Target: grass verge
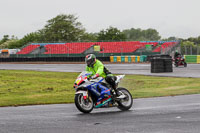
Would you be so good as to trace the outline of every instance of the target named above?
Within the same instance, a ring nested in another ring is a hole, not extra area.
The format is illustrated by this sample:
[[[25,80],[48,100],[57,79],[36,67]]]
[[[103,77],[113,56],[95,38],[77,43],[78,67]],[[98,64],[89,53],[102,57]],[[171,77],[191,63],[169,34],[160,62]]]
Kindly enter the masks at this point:
[[[9,106],[30,105],[43,104],[66,103],[72,103],[74,100],[74,94],[75,92],[73,88],[74,79],[75,80],[79,73],[59,72],[46,72],[34,71],[12,70],[0,70],[0,106]],[[195,94],[200,93],[200,78],[183,78],[161,77],[144,76],[134,75],[126,75],[126,76],[120,85],[124,87],[129,89],[133,96],[133,98],[156,97],[159,96],[170,96],[186,94]]]

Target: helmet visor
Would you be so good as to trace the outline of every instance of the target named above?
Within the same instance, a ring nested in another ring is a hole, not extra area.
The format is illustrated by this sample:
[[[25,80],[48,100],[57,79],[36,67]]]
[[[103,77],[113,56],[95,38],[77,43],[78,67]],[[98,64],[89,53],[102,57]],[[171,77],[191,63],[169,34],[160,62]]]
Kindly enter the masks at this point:
[[[86,60],[86,62],[87,66],[91,66],[93,62],[91,58],[90,60]]]

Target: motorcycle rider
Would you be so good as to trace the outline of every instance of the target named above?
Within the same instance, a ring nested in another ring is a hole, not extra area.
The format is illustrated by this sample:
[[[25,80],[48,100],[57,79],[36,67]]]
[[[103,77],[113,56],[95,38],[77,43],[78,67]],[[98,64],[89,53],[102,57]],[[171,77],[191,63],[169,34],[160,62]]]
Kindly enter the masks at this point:
[[[111,85],[111,86],[115,91],[116,87],[116,82],[115,84],[116,77],[111,74],[113,73],[109,72],[109,71],[102,63],[102,62],[95,58],[97,57],[93,54],[88,54],[87,56],[86,54],[85,61],[87,65],[86,67],[86,71],[91,72],[92,72],[92,76],[90,77],[93,79],[97,79],[95,78],[101,77],[105,78],[106,82]]]
[[[178,52],[178,51],[177,49],[174,55],[175,63],[179,62],[178,61],[178,57],[182,55]]]

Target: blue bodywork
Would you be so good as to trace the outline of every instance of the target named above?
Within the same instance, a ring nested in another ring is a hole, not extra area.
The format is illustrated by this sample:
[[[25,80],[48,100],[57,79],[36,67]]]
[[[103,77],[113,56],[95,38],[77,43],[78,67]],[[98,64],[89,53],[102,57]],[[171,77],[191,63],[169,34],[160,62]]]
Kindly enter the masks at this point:
[[[96,106],[97,108],[102,106],[109,102],[110,101],[111,101],[110,93],[110,89],[100,84],[104,79],[103,78],[97,82],[94,82],[94,83],[87,86],[87,89],[91,92],[96,96],[98,100],[97,100],[95,108]],[[109,98],[104,98],[105,95],[109,96],[107,97]],[[101,92],[98,91],[101,90]]]
[[[104,86],[100,83],[103,82],[104,78],[101,77],[100,76],[98,81],[93,80],[91,81],[86,82],[88,83],[83,84],[85,89],[86,87],[90,93],[91,92],[95,97],[96,95],[97,101],[95,105],[95,107],[98,107],[96,108],[100,107],[104,105],[112,100],[111,97],[111,89],[106,87],[107,86]],[[81,75],[84,76],[88,76],[88,74],[84,74],[86,75]],[[104,96],[106,95],[107,97],[105,98]]]

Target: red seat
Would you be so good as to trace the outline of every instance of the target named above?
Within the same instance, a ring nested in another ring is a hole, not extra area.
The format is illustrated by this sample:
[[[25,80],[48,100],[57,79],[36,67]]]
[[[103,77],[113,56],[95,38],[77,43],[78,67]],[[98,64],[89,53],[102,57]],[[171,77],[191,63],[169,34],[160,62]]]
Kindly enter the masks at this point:
[[[28,54],[32,52],[32,51],[40,46],[39,44],[37,45],[31,45],[33,44],[29,45],[23,48],[21,51],[17,52],[17,54]]]

